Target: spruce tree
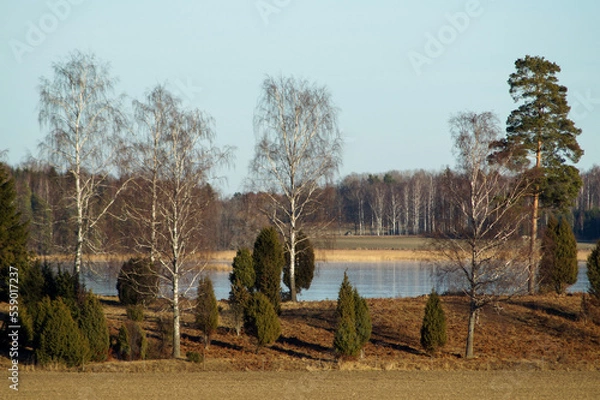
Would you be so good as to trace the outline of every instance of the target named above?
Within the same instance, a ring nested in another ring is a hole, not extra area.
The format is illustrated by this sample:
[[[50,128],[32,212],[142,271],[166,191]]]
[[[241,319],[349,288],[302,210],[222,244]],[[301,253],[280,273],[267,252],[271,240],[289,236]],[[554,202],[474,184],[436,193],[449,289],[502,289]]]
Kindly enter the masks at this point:
[[[521,103],[519,107],[512,111],[507,121],[507,138],[499,143],[500,153],[509,152],[516,157],[516,165],[528,167],[530,156],[536,161],[528,173],[532,180],[532,202],[530,244],[530,258],[528,288],[530,294],[534,294],[536,286],[535,279],[538,255],[536,246],[539,212],[540,207],[550,207],[563,211],[568,209],[577,195],[581,182],[578,171],[574,166],[565,164],[567,160],[576,164],[584,153],[576,140],[581,131],[568,116],[570,109],[567,100],[567,88],[559,84],[556,76],[561,70],[558,65],[538,56],[527,56],[523,59],[519,59],[515,62],[516,72],[512,73],[508,81],[513,101]]]
[[[103,361],[107,358],[110,342],[108,327],[106,318],[102,307],[98,298],[92,293],[88,293],[85,297],[78,320],[79,327],[84,337],[88,342],[90,351],[91,361]]]
[[[264,294],[273,305],[275,310],[279,315],[281,307],[281,276],[284,263],[283,247],[280,243],[277,231],[272,227],[268,227],[261,230],[256,239],[252,256],[256,277],[255,286],[256,290]]]
[[[598,241],[596,245],[588,257],[587,262],[587,275],[590,285],[589,289],[589,293],[597,299],[600,300],[600,241]]]
[[[196,323],[199,329],[203,332],[205,348],[209,348],[211,337],[218,328],[218,319],[219,317],[217,301],[214,292],[212,281],[209,277],[204,276],[200,278],[198,286],[198,294],[196,308],[195,312],[196,316]]]
[[[271,301],[261,292],[255,292],[253,296],[247,312],[248,324],[248,330],[254,335],[257,340],[257,353],[261,347],[272,344],[278,339],[281,334],[281,328],[279,319]]]
[[[314,276],[315,264],[315,260],[314,249],[310,240],[302,231],[299,231],[296,240],[295,263],[295,277],[296,293],[300,293],[304,289],[309,289]],[[291,291],[290,282],[290,255],[288,251],[285,251],[285,266],[283,270],[283,282]]]
[[[441,304],[440,298],[434,289],[430,295],[426,304],[424,316],[420,333],[420,342],[422,347],[429,353],[433,353],[446,344],[447,339],[445,314]]]
[[[27,249],[28,233],[28,224],[22,221],[21,213],[18,210],[16,200],[17,197],[14,185],[14,180],[9,174],[8,169],[4,164],[0,163],[0,301],[7,301],[10,290],[9,286],[11,277],[10,272],[18,271],[19,279],[22,280],[26,279],[27,272],[29,265],[29,257]],[[21,287],[20,289],[21,294],[26,295]],[[14,285],[14,287],[19,287],[19,285]]]
[[[360,340],[356,328],[356,314],[355,295],[346,273],[344,273],[344,277],[339,291],[336,309],[337,327],[335,332],[333,345],[336,352],[343,356],[350,356],[355,357],[359,355],[361,349]]]

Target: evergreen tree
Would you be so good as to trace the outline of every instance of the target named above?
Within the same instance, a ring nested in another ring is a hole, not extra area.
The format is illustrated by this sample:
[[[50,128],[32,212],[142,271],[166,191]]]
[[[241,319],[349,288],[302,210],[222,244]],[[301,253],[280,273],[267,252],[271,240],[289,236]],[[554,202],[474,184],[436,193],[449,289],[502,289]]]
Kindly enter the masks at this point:
[[[36,350],[36,356],[39,363],[43,365],[53,362],[65,363],[69,367],[74,366],[78,366],[88,361],[90,357],[90,351],[87,340],[83,337],[76,323],[73,319],[70,311],[67,305],[60,299],[53,300],[44,319],[38,339],[39,346]]]
[[[300,293],[304,289],[309,289],[314,276],[315,264],[315,259],[314,250],[312,244],[306,235],[300,230],[296,238],[295,265],[295,277],[296,293]],[[283,282],[291,291],[290,282],[290,255],[287,250],[285,253],[285,266],[283,270]]]
[[[217,301],[214,292],[212,281],[209,277],[204,276],[199,280],[198,289],[198,295],[196,309],[196,323],[198,327],[204,334],[204,338],[205,348],[209,348],[211,337],[218,328],[218,321],[219,315]]]
[[[261,292],[255,292],[253,296],[247,312],[248,324],[249,331],[257,338],[257,352],[262,347],[274,343],[279,337],[281,333],[281,328],[278,316],[269,298]]]
[[[353,291],[354,296],[355,314],[355,323],[358,345],[360,348],[362,354],[362,349],[369,340],[371,336],[372,328],[372,323],[369,309],[366,299],[360,296],[356,288]]]
[[[541,57],[527,56],[523,59],[519,59],[515,62],[516,72],[512,73],[508,81],[512,98],[516,102],[521,102],[520,106],[511,113],[507,121],[507,135],[505,140],[499,143],[500,153],[505,151],[518,156],[516,164],[523,166],[528,166],[530,155],[535,159],[535,165],[528,172],[533,181],[530,244],[530,258],[528,289],[530,294],[535,293],[535,273],[537,254],[536,246],[539,211],[541,206],[550,207],[563,211],[569,208],[576,197],[581,183],[578,171],[575,167],[564,163],[568,160],[574,163],[578,162],[583,153],[577,141],[577,137],[581,131],[568,116],[570,109],[567,100],[567,88],[559,84],[556,75],[561,70],[558,65]]]
[[[344,277],[339,291],[336,309],[337,323],[337,328],[334,336],[334,340],[333,344],[336,351],[343,356],[350,356],[355,357],[359,355],[361,348],[359,336],[356,329],[356,314],[355,295],[346,273],[344,273]]]
[[[234,327],[238,336],[240,335],[244,320],[245,311],[252,297],[251,293],[255,286],[256,276],[254,268],[252,254],[250,250],[246,248],[240,248],[237,252],[232,265],[233,270],[229,277],[231,284],[231,289],[229,297],[230,310],[234,321]]]
[[[238,250],[233,260],[232,271],[228,278],[233,285],[238,279],[240,285],[250,290],[255,287],[256,275],[253,263],[253,259],[251,251],[245,247]]]
[[[559,223],[553,216],[549,221],[542,243],[542,259],[540,265],[540,286],[542,290],[553,290],[560,295],[566,291],[567,286],[574,284],[577,279],[578,270],[577,259],[577,244],[571,227],[567,220],[563,218]]]
[[[284,263],[283,247],[280,243],[277,231],[272,227],[268,227],[261,230],[256,239],[252,256],[256,277],[255,288],[266,296],[273,305],[275,310],[279,315],[281,306],[281,276]]]
[[[426,304],[424,316],[420,333],[420,343],[425,350],[430,353],[434,353],[439,348],[444,346],[447,342],[446,323],[445,314],[441,304],[440,298],[434,289],[430,295]]]
[[[147,258],[141,258],[138,257],[130,259],[121,267],[117,281],[117,289],[120,302],[125,305],[129,305],[146,304],[150,301],[156,298],[159,288],[159,278],[154,269],[151,261]]]
[[[600,299],[600,240],[594,248],[588,257],[587,262],[587,276],[590,284],[589,293],[597,299]]]
[[[18,210],[16,202],[16,193],[14,185],[14,179],[10,177],[6,166],[0,163],[0,301],[7,301],[10,290],[9,285],[11,271],[18,271],[19,279],[25,279],[29,265],[29,258],[27,249],[28,233],[27,223],[23,222],[21,214]],[[20,289],[21,294],[24,294],[23,289]]]
[[[119,330],[117,337],[116,347],[115,350],[118,357],[123,360],[131,360],[131,350],[129,332],[126,325],[122,325]]]
[[[544,230],[541,243],[541,258],[538,270],[539,276],[539,285],[541,293],[553,290],[553,272],[555,269],[556,248],[558,239],[558,227],[559,223],[555,216],[551,215]]]
[[[84,337],[88,342],[90,351],[91,361],[103,361],[107,358],[110,342],[108,327],[105,315],[99,300],[94,294],[88,293],[85,297],[78,320],[79,327]]]

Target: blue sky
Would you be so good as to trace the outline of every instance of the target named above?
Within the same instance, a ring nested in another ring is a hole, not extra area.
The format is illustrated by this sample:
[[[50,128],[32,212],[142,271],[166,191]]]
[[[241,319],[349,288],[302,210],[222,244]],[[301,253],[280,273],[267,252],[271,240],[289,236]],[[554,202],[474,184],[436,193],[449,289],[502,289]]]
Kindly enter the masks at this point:
[[[221,188],[227,195],[239,190],[255,147],[252,119],[262,80],[267,75],[292,75],[327,85],[340,112],[339,125],[346,141],[341,176],[354,172],[382,172],[390,170],[422,169],[437,170],[454,163],[447,121],[453,113],[466,110],[496,112],[503,124],[514,105],[508,93],[507,80],[516,59],[528,55],[541,55],[561,66],[560,83],[568,87],[573,120],[584,131],[578,140],[586,153],[578,166],[584,170],[600,162],[600,76],[599,25],[600,3],[593,1],[565,1],[435,0],[412,1],[252,0],[206,1],[21,0],[0,2],[0,149],[9,149],[8,162],[18,164],[29,154],[36,154],[38,142],[47,134],[37,125],[38,85],[40,76],[51,77],[51,65],[75,49],[92,52],[111,65],[112,74],[120,79],[117,90],[137,99],[157,83],[164,83],[189,106],[198,107],[214,117],[218,144],[236,146],[234,167],[220,173],[229,179]]]

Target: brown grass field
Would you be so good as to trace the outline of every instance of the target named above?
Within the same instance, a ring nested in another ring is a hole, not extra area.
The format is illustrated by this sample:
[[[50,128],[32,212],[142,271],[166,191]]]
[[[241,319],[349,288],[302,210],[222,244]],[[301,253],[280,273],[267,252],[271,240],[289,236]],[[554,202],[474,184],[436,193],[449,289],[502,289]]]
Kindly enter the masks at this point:
[[[537,371],[520,370],[516,371],[359,371],[237,372],[152,372],[128,374],[110,372],[96,373],[77,373],[37,372],[23,373],[21,387],[18,394],[8,392],[7,388],[0,389],[0,399],[78,399],[82,400],[93,399],[127,400],[136,399],[291,399],[524,399],[597,399],[600,381],[598,372]]]

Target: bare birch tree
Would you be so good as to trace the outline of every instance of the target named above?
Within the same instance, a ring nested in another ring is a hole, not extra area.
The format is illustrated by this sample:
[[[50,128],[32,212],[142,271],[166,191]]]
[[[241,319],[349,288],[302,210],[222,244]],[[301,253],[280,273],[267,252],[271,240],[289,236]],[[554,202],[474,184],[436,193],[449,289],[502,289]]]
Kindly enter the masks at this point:
[[[75,211],[76,242],[73,247],[74,257],[74,273],[80,274],[84,252],[94,248],[89,238],[92,231],[114,202],[114,198],[105,204],[96,204],[101,190],[106,186],[109,176],[117,171],[116,162],[120,145],[119,133],[123,125],[124,120],[120,112],[119,98],[111,97],[116,80],[110,77],[108,65],[101,62],[93,55],[74,51],[64,61],[53,64],[54,76],[52,80],[42,77],[39,88],[40,100],[39,122],[41,126],[47,128],[49,132],[40,146],[45,160],[59,171],[68,173],[73,180],[73,186],[64,194],[68,207],[73,207]],[[117,190],[118,195],[125,185],[121,185]]]
[[[498,296],[518,293],[526,289],[526,242],[518,235],[527,214],[521,210],[522,200],[527,195],[527,188],[517,177],[506,174],[501,164],[488,162],[489,146],[500,135],[496,115],[488,112],[483,113],[463,112],[451,118],[450,125],[457,162],[457,172],[447,171],[445,177],[446,191],[453,206],[460,210],[462,223],[458,226],[452,223],[434,242],[434,247],[444,255],[438,270],[449,286],[463,291],[469,298],[470,308],[466,346],[466,358],[473,357],[473,347],[475,324],[479,310],[487,304],[498,299]]]
[[[173,358],[180,358],[180,324],[181,312],[179,298],[193,287],[205,264],[202,257],[204,249],[203,238],[207,208],[213,199],[212,192],[208,185],[216,169],[228,162],[231,149],[220,149],[213,146],[214,135],[211,118],[197,110],[182,110],[180,100],[172,95],[161,86],[157,86],[148,96],[145,103],[136,103],[136,118],[141,128],[141,137],[135,147],[139,152],[140,167],[142,179],[147,183],[144,187],[149,188],[151,200],[149,206],[133,213],[149,230],[150,236],[144,245],[157,267],[157,273],[163,284],[159,295],[170,302],[173,314]]]
[[[310,204],[318,200],[316,194],[318,187],[336,172],[341,161],[342,140],[337,125],[337,110],[334,106],[328,90],[304,80],[267,77],[263,83],[263,92],[255,112],[254,127],[257,140],[255,155],[250,167],[251,183],[254,188],[268,193],[274,210],[269,213],[269,217],[285,238],[286,247],[290,255],[290,274],[291,300],[296,302],[295,267],[297,236],[301,221],[311,209]]]

